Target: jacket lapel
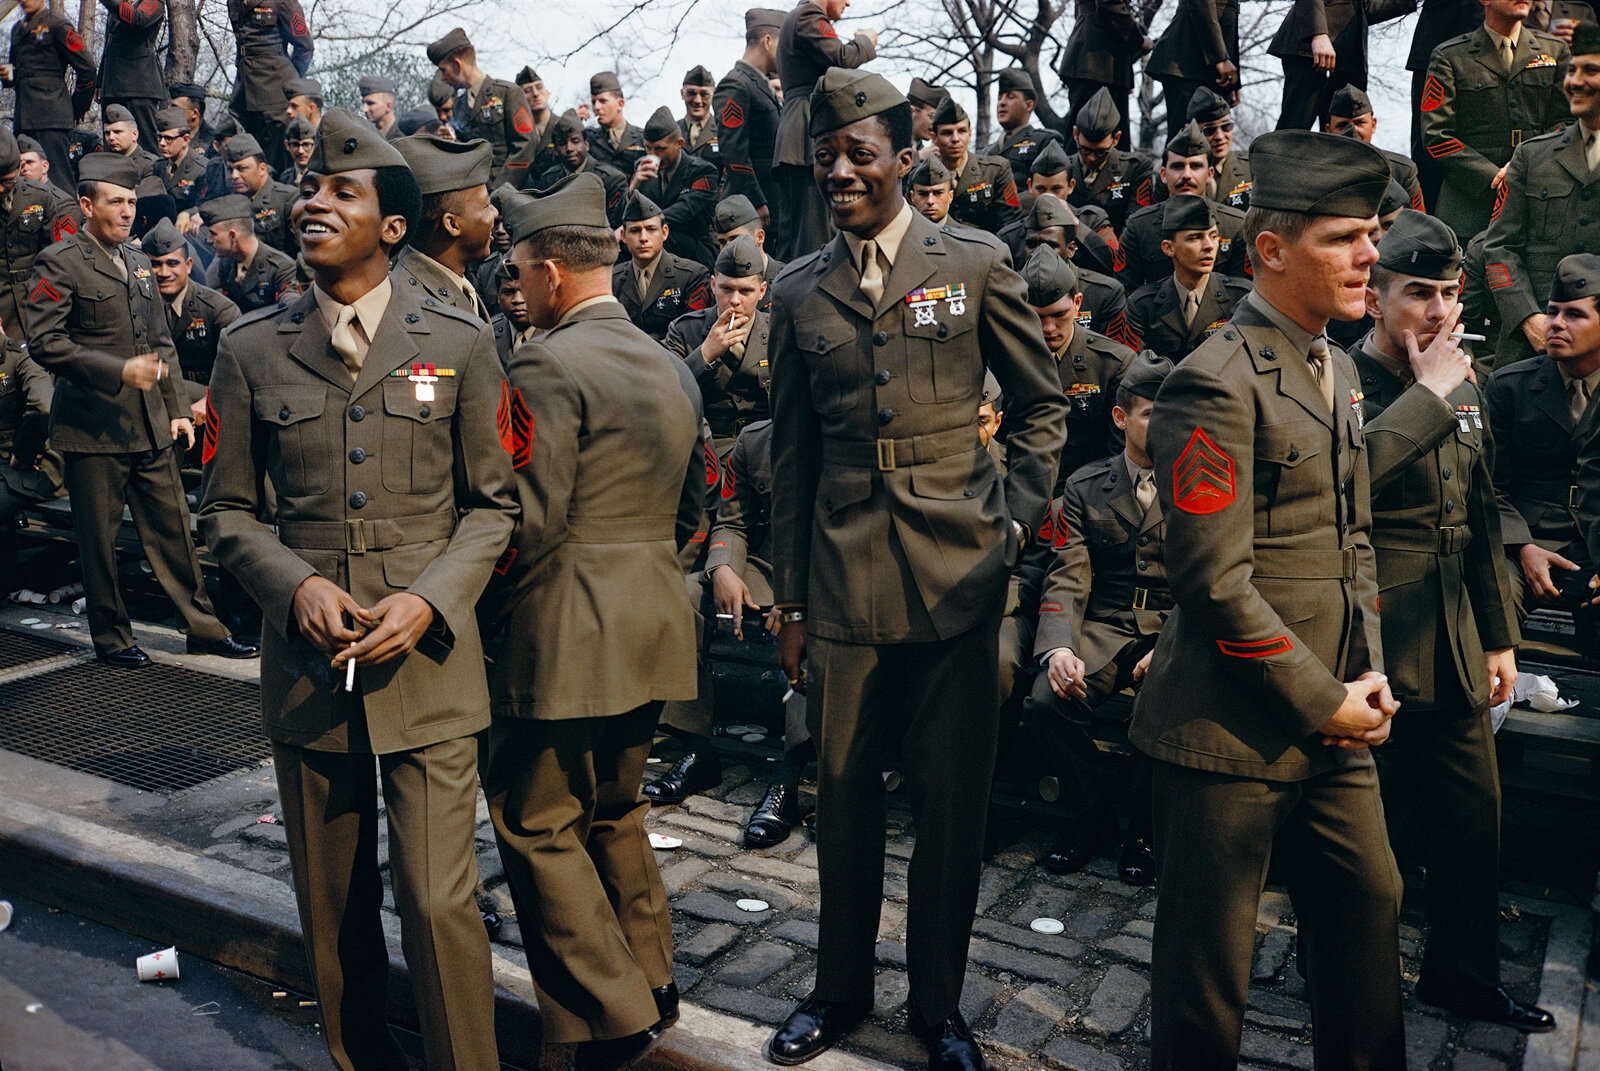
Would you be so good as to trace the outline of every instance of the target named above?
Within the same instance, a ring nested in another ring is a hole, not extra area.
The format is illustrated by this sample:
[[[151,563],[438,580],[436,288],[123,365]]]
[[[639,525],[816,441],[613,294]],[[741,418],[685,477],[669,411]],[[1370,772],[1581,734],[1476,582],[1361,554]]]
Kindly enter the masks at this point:
[[[1584,149],[1582,138],[1578,136],[1579,130],[1578,124],[1574,123],[1566,127],[1553,156],[1581,185],[1587,185],[1596,177],[1590,174]]]
[[[1481,27],[1472,36],[1472,58],[1481,65],[1499,78],[1505,80],[1507,76],[1501,65],[1500,54],[1492,39],[1488,35],[1487,30]],[[1513,64],[1514,70],[1517,64]]]
[[[278,317],[278,330],[280,334],[293,333],[297,335],[289,348],[289,354],[309,370],[346,392],[351,392],[353,385],[352,378],[343,363],[331,348],[329,332],[317,307],[313,291],[309,289]]]
[[[1142,519],[1135,495],[1135,474],[1129,469],[1125,454],[1117,457],[1107,473],[1103,478],[1102,490],[1111,509],[1135,530],[1139,529]]]
[[[1157,293],[1157,307],[1160,312],[1161,323],[1171,330],[1177,337],[1188,338],[1189,328],[1183,321],[1182,308],[1182,300],[1178,293],[1178,288],[1174,278],[1170,276],[1162,281]]]
[[[392,289],[392,295],[352,390],[352,398],[358,398],[382,383],[391,371],[407,366],[421,353],[412,333],[430,333],[426,322],[417,312],[419,306],[411,295]],[[408,318],[408,314],[417,318],[414,323]]]
[[[1563,430],[1572,431],[1573,425],[1565,385],[1554,362],[1547,357],[1533,385],[1535,405]]]
[[[1258,374],[1277,374],[1276,388],[1279,395],[1293,401],[1309,414],[1331,429],[1337,426],[1333,415],[1328,409],[1303,354],[1295,352],[1283,335],[1267,318],[1246,305],[1233,321],[1247,345]],[[1339,395],[1336,384],[1335,399]]]
[[[874,318],[874,311],[859,287],[859,274],[853,265],[849,247],[842,233],[835,236],[831,243],[823,249],[813,270],[821,274],[817,284],[819,289],[864,317]],[[886,298],[890,292],[886,286],[885,293]]]

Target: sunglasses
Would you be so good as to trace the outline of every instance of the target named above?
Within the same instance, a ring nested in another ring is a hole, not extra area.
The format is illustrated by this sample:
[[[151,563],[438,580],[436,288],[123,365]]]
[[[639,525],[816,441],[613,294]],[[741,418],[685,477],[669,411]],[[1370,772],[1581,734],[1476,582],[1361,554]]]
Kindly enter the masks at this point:
[[[1231,121],[1226,121],[1211,125],[1202,126],[1202,135],[1209,136],[1216,133],[1231,133],[1234,129],[1234,123]]]
[[[532,267],[550,262],[563,263],[563,258],[549,257],[530,260],[507,260],[502,263],[508,277],[515,281],[522,281],[521,270],[522,266]]]

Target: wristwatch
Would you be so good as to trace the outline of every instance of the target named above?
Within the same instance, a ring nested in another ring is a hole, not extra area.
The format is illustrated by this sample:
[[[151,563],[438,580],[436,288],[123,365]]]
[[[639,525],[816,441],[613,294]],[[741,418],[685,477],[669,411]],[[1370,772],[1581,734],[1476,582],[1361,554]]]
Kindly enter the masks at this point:
[[[781,611],[779,618],[781,624],[796,623],[802,623],[806,621],[806,611],[802,608],[795,608]]]
[[[1018,546],[1019,551],[1026,549],[1028,535],[1026,530],[1019,521],[1013,520],[1014,531]]]

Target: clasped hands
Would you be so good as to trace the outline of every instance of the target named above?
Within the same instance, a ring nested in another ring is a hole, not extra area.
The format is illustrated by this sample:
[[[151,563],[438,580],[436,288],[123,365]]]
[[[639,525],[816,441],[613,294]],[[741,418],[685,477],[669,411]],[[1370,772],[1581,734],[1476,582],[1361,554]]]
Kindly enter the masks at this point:
[[[310,576],[295,591],[292,608],[301,634],[332,659],[332,665],[341,671],[352,658],[359,667],[382,664],[409,653],[434,621],[435,611],[429,602],[418,595],[403,591],[386,597],[369,608],[363,607],[346,591],[320,575]]]

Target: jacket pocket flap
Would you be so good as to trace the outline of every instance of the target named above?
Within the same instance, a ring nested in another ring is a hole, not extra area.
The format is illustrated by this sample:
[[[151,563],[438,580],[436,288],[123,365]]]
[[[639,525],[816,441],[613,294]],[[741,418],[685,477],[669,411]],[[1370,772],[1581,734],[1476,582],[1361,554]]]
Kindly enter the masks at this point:
[[[253,397],[253,406],[257,419],[280,426],[288,426],[322,415],[325,409],[328,388],[315,386],[281,386],[263,389]]]

